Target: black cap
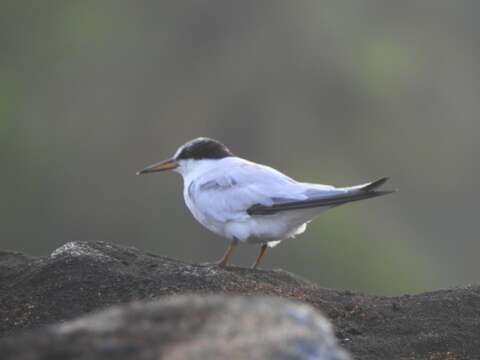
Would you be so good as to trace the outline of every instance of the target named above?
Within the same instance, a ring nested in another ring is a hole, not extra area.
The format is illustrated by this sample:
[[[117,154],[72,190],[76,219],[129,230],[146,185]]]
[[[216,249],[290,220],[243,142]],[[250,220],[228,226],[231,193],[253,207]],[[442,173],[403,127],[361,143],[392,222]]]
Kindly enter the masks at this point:
[[[202,137],[190,141],[185,144],[181,147],[179,149],[175,155],[175,159],[177,160],[198,159],[196,160],[205,159],[222,159],[222,158],[234,156],[232,152],[224,145],[218,141],[208,138]]]

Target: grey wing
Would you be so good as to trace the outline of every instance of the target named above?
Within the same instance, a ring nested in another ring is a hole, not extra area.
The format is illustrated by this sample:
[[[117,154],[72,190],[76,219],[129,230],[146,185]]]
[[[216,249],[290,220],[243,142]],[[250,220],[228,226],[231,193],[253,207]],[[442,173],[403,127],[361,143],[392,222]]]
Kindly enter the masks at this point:
[[[392,193],[393,191],[387,191],[377,190],[377,188],[384,184],[389,178],[382,178],[375,181],[362,185],[346,188],[334,188],[326,189],[322,186],[320,189],[316,186],[312,184],[310,189],[305,192],[307,199],[301,200],[294,200],[282,198],[274,199],[273,204],[269,205],[260,204],[256,204],[250,207],[246,212],[250,215],[271,215],[283,211],[321,207],[329,207],[339,205],[346,203],[380,196]]]
[[[248,162],[243,162],[236,166],[230,166],[227,174],[221,170],[215,171],[199,179],[194,184],[195,188],[191,197],[195,203],[209,219],[222,223],[234,220],[240,220],[249,218],[248,210],[254,206],[272,207],[279,198],[292,202],[305,200],[309,199],[304,186],[283,174],[271,168]]]

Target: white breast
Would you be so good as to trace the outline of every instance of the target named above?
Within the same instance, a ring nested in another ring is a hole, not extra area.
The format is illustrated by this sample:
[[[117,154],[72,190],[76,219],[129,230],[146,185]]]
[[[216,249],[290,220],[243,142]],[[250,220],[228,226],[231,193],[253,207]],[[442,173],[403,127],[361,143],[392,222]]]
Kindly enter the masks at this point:
[[[208,215],[208,212],[202,210],[202,208],[197,205],[194,198],[195,188],[198,184],[194,181],[184,182],[184,189],[183,193],[185,202],[188,208],[196,220],[205,227],[216,234],[224,237],[228,237],[225,231],[225,223],[216,220]]]

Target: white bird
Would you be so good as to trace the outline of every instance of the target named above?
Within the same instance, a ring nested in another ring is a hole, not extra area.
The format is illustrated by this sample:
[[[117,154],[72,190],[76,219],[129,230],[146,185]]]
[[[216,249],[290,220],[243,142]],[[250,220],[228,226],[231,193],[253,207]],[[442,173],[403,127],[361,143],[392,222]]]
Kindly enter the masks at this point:
[[[171,158],[144,168],[136,175],[168,170],[172,170],[181,174],[184,182],[184,201],[196,220],[211,231],[231,241],[223,257],[219,260],[218,265],[226,267],[237,243],[261,244],[260,252],[252,268],[256,268],[265,254],[267,247],[271,247],[288,238],[292,238],[304,232],[308,223],[324,211],[338,205],[388,194],[394,192],[376,190],[389,179],[384,178],[364,184],[350,187],[335,187],[326,185],[298,182],[271,167],[258,164],[236,156],[223,144],[215,140],[203,137],[192,140],[181,146]]]

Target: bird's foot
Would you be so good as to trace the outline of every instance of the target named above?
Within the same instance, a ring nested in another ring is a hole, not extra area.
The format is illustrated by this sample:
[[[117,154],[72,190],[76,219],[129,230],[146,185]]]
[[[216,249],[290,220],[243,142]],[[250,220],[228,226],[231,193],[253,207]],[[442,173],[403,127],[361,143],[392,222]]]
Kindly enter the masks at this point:
[[[257,269],[257,268],[265,254],[268,247],[268,245],[267,244],[263,244],[261,247],[260,252],[254,263],[251,267],[251,269]]]
[[[225,260],[225,259],[221,259],[213,263],[214,265],[219,267],[224,268],[228,267],[229,265],[228,261]]]

